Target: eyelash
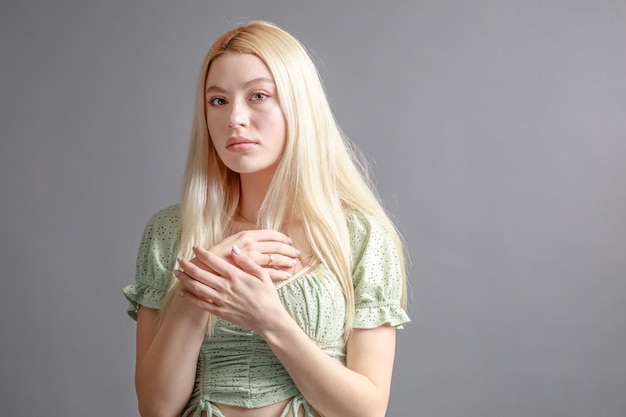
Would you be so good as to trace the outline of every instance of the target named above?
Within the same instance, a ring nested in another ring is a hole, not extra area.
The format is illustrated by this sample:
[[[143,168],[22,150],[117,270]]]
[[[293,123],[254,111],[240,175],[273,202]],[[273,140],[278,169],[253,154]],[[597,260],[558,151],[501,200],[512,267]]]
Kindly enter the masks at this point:
[[[223,104],[225,103],[221,103],[219,104],[215,102],[219,100],[226,102],[225,101],[223,98],[220,97],[217,97],[209,99],[208,103],[213,106],[218,106]]]
[[[255,92],[250,95],[250,99],[253,101],[264,101],[270,97],[270,94],[269,94],[265,92],[258,91],[260,92]],[[208,100],[208,103],[213,106],[220,106],[224,104],[225,104],[226,100],[222,97],[213,97]],[[216,102],[221,100],[221,103]],[[262,96],[263,97],[258,97],[258,96]]]
[[[268,98],[269,98],[269,94],[268,94],[264,92],[256,92],[251,95],[251,98],[257,96],[264,96],[261,98],[256,98],[253,100],[258,101],[262,101]]]

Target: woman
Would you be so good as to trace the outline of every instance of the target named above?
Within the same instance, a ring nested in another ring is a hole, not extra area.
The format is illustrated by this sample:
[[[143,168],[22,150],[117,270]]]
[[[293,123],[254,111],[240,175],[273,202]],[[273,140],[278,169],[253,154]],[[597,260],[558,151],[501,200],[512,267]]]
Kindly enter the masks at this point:
[[[384,416],[387,407],[394,356],[396,328],[409,321],[404,309],[406,297],[405,270],[400,238],[380,205],[334,120],[315,67],[301,44],[285,31],[266,22],[253,22],[224,33],[211,48],[200,71],[193,128],[180,204],[156,212],[146,227],[138,255],[136,283],[123,289],[130,302],[129,314],[137,320],[136,388],[141,416],[274,417],[295,416]]]

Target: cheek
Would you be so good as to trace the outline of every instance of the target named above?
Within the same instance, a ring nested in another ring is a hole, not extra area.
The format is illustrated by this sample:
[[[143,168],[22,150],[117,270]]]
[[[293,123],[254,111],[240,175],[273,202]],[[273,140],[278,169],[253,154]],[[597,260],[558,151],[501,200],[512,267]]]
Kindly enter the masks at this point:
[[[220,124],[219,117],[214,113],[207,113],[206,116],[207,129],[208,129],[210,135],[213,136],[219,133],[220,129],[219,128]]]
[[[263,119],[266,128],[272,130],[276,134],[280,134],[282,135],[281,139],[284,140],[286,136],[286,122],[282,113],[279,109],[267,113]]]

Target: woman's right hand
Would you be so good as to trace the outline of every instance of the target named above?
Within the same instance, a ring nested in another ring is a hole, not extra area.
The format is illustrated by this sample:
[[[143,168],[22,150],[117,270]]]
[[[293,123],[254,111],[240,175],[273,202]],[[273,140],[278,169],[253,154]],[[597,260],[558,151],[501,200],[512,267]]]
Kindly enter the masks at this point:
[[[249,258],[259,265],[267,270],[272,281],[283,281],[288,279],[294,274],[296,265],[298,264],[301,252],[293,246],[293,242],[289,237],[278,231],[266,229],[259,230],[247,230],[236,233],[228,237],[216,245],[209,249],[209,251],[235,265],[231,256],[231,251],[234,244]],[[203,263],[196,262],[195,258],[190,261],[201,267],[207,267]]]

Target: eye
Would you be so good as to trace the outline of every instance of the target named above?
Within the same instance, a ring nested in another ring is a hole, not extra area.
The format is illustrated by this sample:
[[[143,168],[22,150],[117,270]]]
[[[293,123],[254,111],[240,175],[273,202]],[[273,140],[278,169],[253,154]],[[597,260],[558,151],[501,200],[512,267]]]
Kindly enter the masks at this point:
[[[270,97],[269,96],[269,95],[263,92],[256,92],[251,95],[251,100],[254,101],[263,101]]]
[[[221,97],[216,97],[209,99],[208,102],[211,106],[220,106],[226,103],[225,99]]]

